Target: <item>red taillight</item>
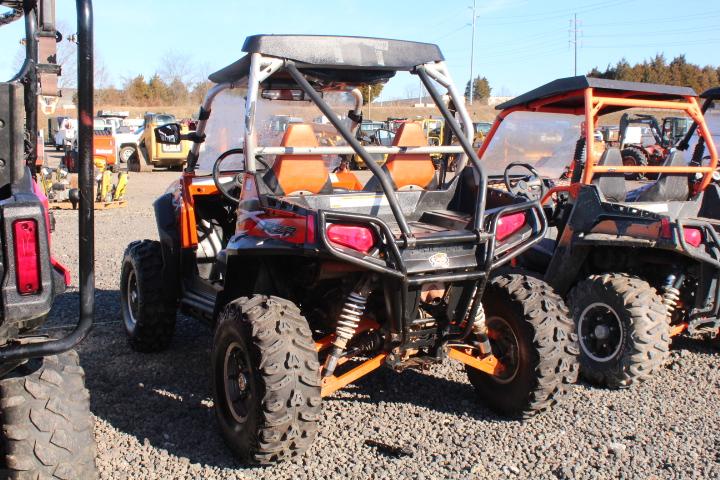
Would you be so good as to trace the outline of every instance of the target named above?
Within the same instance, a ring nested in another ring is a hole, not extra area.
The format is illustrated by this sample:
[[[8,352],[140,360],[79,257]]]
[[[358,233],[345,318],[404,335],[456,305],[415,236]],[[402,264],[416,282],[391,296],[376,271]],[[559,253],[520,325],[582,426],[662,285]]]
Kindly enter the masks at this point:
[[[367,253],[371,250],[375,243],[375,237],[373,232],[370,228],[359,226],[332,224],[327,229],[328,239],[334,244],[356,250],[363,253]]]
[[[703,238],[701,230],[699,228],[689,227],[684,227],[684,236],[685,242],[693,246],[694,247],[698,247],[701,243]]]
[[[15,261],[17,290],[22,295],[36,294],[40,289],[40,277],[39,254],[37,223],[35,220],[30,219],[26,220],[18,220],[13,223]]]
[[[525,212],[518,212],[520,213],[509,214],[501,217],[498,221],[496,231],[496,240],[501,241],[518,231],[526,222],[526,216]]]

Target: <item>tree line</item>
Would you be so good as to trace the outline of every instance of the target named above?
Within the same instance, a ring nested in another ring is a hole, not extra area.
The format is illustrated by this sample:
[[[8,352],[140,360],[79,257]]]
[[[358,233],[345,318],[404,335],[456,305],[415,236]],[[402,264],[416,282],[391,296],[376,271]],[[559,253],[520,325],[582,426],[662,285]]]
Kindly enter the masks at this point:
[[[484,102],[486,103],[490,96],[492,91],[492,89],[486,77],[482,77],[478,75],[473,79],[473,83],[472,100],[475,102]],[[465,92],[464,96],[468,102],[470,98],[470,80],[466,84]]]
[[[688,62],[684,55],[677,56],[668,63],[663,54],[657,54],[652,59],[631,65],[624,57],[614,65],[609,64],[603,72],[597,67],[593,68],[587,75],[591,77],[619,80],[652,83],[691,87],[699,94],[708,89],[720,85],[720,68],[708,65],[702,66]]]
[[[211,85],[210,81],[192,82],[187,82],[178,77],[166,79],[157,74],[147,79],[141,74],[126,81],[122,88],[112,86],[95,90],[95,99],[98,104],[121,106],[139,106],[150,105],[154,106],[195,105],[200,104]]]

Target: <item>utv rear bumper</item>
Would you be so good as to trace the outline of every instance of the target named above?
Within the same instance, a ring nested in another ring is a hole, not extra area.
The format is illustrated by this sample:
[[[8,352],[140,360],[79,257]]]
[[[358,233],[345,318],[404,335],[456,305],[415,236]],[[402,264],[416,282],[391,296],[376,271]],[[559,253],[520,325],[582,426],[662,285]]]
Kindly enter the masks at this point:
[[[2,315],[0,326],[0,342],[5,343],[9,335],[15,335],[39,325],[50,311],[55,296],[65,290],[64,274],[54,265],[50,255],[49,240],[46,212],[40,199],[32,193],[20,193],[0,204],[0,215],[2,219],[2,239],[4,262],[1,291]],[[14,234],[14,226],[18,221],[33,221],[37,227],[35,234],[37,249],[38,280],[39,287],[36,293],[23,293],[18,281],[22,278],[18,269],[16,249],[19,241]]]
[[[484,232],[473,232],[460,227],[449,231],[416,236],[411,243],[397,235],[388,224],[378,217],[352,213],[322,210],[318,211],[317,230],[322,243],[327,252],[339,259],[366,269],[404,281],[410,286],[434,282],[460,282],[488,277],[489,272],[506,263],[529,248],[543,238],[547,229],[547,220],[538,202],[523,202],[486,211],[486,228]],[[329,225],[336,222],[345,223],[368,224],[374,226],[388,247],[388,258],[383,259],[340,248],[331,242],[327,234]],[[497,243],[496,236],[498,222],[502,217],[524,211],[528,216],[526,229],[507,242]]]

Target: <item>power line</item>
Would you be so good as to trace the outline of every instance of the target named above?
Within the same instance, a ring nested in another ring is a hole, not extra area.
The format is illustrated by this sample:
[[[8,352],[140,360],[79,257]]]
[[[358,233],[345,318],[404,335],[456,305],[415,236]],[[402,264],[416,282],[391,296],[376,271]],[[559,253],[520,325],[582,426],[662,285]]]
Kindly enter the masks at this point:
[[[494,20],[525,18],[530,18],[537,19],[541,17],[551,16],[566,17],[568,13],[572,13],[573,9],[563,8],[552,11],[547,11],[540,13],[517,14],[495,17]],[[630,0],[604,0],[604,1],[584,6],[585,7],[575,8],[578,12],[582,12],[596,10],[600,8],[605,8],[613,4],[620,3],[625,3]]]
[[[710,11],[702,14],[695,14],[669,17],[665,17],[653,19],[647,18],[643,18],[643,24],[652,25],[660,23],[676,23],[694,19],[712,19],[720,16],[720,11]],[[638,21],[616,21],[618,22],[604,23],[591,23],[585,25],[588,27],[618,27],[630,25],[637,25]]]
[[[648,36],[657,35],[664,37],[669,36],[684,35],[690,33],[701,33],[713,31],[717,31],[717,26],[710,26],[706,27],[674,30],[667,30],[654,32],[642,32],[623,34],[622,38],[635,37],[640,37],[647,38]],[[587,38],[617,38],[618,34],[595,34],[584,36]]]
[[[437,42],[441,40],[445,39],[458,33],[463,31],[463,30],[469,26],[469,24],[466,24],[459,28],[460,29],[456,28],[446,34],[443,35],[432,40],[430,41],[435,42]]]
[[[623,43],[625,44],[611,45],[584,45],[583,48],[601,49],[620,48],[640,48],[651,47],[658,48],[658,43],[644,44],[633,44]],[[714,44],[712,43],[720,42],[720,38],[696,40],[686,42],[668,43],[663,44],[662,48],[682,46],[701,45]]]
[[[522,19],[523,16],[513,16],[505,17],[509,21],[503,21],[501,17],[499,22],[497,18],[493,18],[491,22],[489,22],[488,27],[502,26],[517,25],[562,18],[566,18],[568,14],[572,14],[574,10],[564,10],[563,13],[551,14],[546,13],[536,14],[529,14],[525,15],[526,19]],[[617,7],[623,4],[627,3],[632,0],[612,0],[614,1],[604,2],[575,9],[574,9],[576,13],[580,14],[587,13],[600,9],[612,7]]]
[[[535,34],[524,37],[516,36],[514,40],[503,40],[499,43],[488,42],[482,41],[483,52],[501,53],[519,51],[524,51],[530,48],[542,47],[545,42],[539,42],[539,40],[558,41],[566,43],[564,31],[555,29],[551,31],[539,32]],[[468,50],[465,48],[452,48],[448,49],[443,49],[443,53],[464,53]]]

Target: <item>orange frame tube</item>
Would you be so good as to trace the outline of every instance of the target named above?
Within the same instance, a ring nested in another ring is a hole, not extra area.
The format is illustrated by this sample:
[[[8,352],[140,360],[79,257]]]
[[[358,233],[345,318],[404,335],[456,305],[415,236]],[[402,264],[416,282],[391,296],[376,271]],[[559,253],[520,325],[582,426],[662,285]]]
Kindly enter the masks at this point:
[[[321,396],[325,397],[344,387],[349,384],[375,370],[382,366],[388,354],[382,353],[366,361],[349,371],[337,377],[333,375],[322,379]]]
[[[478,151],[478,157],[482,158],[505,117],[513,112],[524,111],[585,115],[586,163],[580,184],[590,184],[594,174],[610,172],[625,173],[702,173],[703,178],[696,188],[696,192],[702,191],[712,182],[712,174],[718,166],[718,156],[712,135],[708,128],[696,97],[685,97],[684,101],[649,100],[627,98],[631,93],[613,95],[595,94],[592,88],[584,89],[540,99],[523,106],[512,107],[499,113],[492,127]],[[594,132],[599,112],[606,106],[630,107],[683,111],[697,123],[699,135],[703,137],[711,158],[709,166],[688,166],[620,166],[616,167],[596,165],[593,151],[594,143]],[[583,112],[573,108],[564,108],[546,107],[552,103],[564,99],[578,96],[581,92],[584,97],[584,107]],[[546,195],[543,202],[550,196]]]
[[[669,334],[671,337],[676,336],[682,333],[688,328],[688,322],[684,322],[679,324],[670,326],[670,330]]]
[[[499,362],[495,356],[491,354],[481,359],[468,354],[461,350],[455,347],[450,347],[448,350],[448,357],[464,364],[470,366],[490,375],[496,375],[502,372],[504,369],[503,365]]]
[[[582,183],[587,184],[591,183],[594,174],[607,172],[628,173],[703,173],[703,179],[695,191],[703,191],[711,181],[718,162],[717,152],[712,137],[702,115],[699,105],[695,97],[685,97],[685,102],[677,102],[657,100],[640,100],[614,97],[603,95],[594,95],[592,88],[587,88],[584,93],[585,105],[586,164],[583,174]],[[596,165],[593,151],[596,117],[600,109],[605,106],[632,107],[683,111],[697,123],[699,128],[699,134],[704,138],[711,157],[710,165],[704,167],[678,166],[625,166],[617,167]]]

